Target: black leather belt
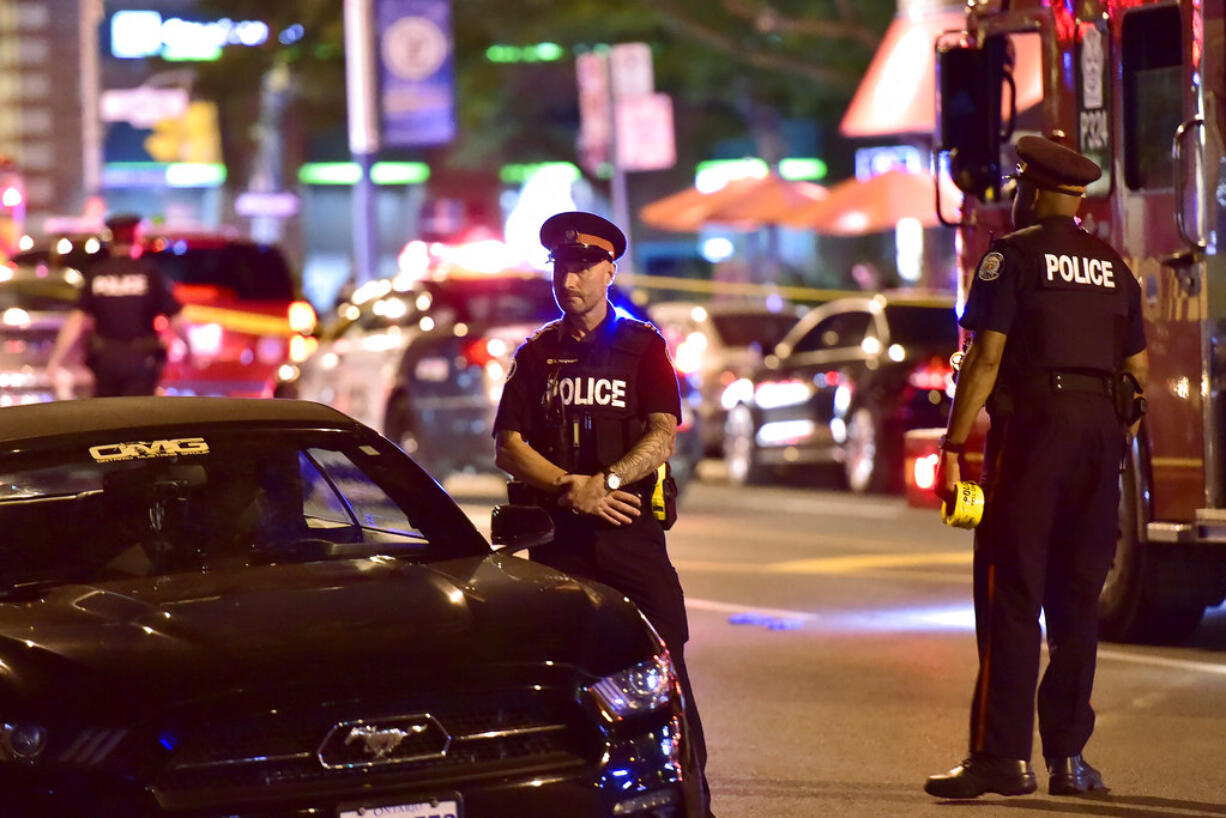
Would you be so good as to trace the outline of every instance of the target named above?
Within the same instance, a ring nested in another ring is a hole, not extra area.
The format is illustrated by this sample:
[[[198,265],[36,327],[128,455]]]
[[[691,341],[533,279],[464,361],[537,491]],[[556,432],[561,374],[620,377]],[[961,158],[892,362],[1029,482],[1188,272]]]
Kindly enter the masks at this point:
[[[1070,371],[1051,370],[1022,378],[1019,386],[1024,391],[1080,392],[1110,396],[1114,394],[1112,377],[1106,373],[1098,374]]]

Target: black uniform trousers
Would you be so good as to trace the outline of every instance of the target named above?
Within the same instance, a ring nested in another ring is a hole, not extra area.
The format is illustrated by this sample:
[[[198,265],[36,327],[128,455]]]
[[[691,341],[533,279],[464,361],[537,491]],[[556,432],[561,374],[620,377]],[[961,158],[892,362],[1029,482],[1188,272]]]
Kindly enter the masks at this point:
[[[709,799],[705,778],[707,754],[703,729],[696,705],[684,656],[684,646],[689,637],[688,622],[680,580],[667,554],[664,529],[650,511],[649,495],[643,498],[643,513],[630,524],[615,527],[585,516],[549,509],[555,521],[555,540],[559,545],[534,548],[530,553],[531,558],[574,576],[596,580],[624,593],[640,610],[666,643],[684,696],[687,723],[696,761],[703,778],[704,801]]]
[[[1016,396],[1014,413],[1004,419],[993,416],[985,453],[985,511],[975,534],[974,593],[980,666],[971,712],[970,751],[1008,759],[1031,759],[1036,687],[1040,661],[1040,608],[1046,621],[1049,662],[1038,690],[1039,727],[1044,757],[1066,757],[1079,754],[1093,731],[1094,713],[1090,701],[1097,651],[1097,600],[1113,558],[1118,528],[1119,470],[1124,434],[1109,396],[1085,392],[1047,391]]]
[[[94,375],[95,383],[93,393],[95,397],[125,396],[143,396],[155,394],[163,368],[164,353],[156,336],[128,341],[121,341],[95,338],[91,340],[86,362]]]

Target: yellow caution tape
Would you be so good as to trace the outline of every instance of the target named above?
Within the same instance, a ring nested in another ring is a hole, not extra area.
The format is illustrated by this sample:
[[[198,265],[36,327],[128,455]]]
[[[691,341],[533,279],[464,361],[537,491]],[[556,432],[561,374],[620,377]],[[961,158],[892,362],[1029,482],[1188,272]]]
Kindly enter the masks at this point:
[[[291,336],[295,334],[291,328],[287,317],[194,304],[185,304],[182,313],[184,319],[196,324],[214,323],[231,330],[256,335],[270,335]]]
[[[942,520],[946,525],[970,529],[976,527],[981,520],[984,508],[984,494],[982,489],[977,483],[969,481],[961,481],[956,484],[954,505],[952,512],[943,500],[941,510]]]

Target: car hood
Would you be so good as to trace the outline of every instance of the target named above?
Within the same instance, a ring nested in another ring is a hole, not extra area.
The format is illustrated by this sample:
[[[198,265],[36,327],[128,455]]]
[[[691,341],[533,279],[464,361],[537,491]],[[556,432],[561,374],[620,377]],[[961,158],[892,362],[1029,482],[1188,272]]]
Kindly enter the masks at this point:
[[[570,665],[596,677],[640,662],[656,650],[652,635],[635,610],[622,596],[600,585],[583,583],[540,565],[507,555],[419,564],[383,557],[220,571],[57,588],[36,601],[0,603],[0,684],[22,700],[54,702],[60,708],[101,696],[113,704],[146,707],[285,684],[319,688],[339,676],[408,674],[432,667],[437,677],[478,668]]]

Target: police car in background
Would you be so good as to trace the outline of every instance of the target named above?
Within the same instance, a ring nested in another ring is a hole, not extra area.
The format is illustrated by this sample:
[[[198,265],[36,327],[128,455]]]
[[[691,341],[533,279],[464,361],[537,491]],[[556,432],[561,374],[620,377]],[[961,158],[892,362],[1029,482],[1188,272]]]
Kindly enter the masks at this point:
[[[901,292],[837,299],[810,311],[785,337],[750,376],[729,384],[723,398],[729,410],[725,428],[724,455],[731,481],[741,484],[763,482],[792,467],[838,465],[848,488],[857,493],[902,489],[903,438],[906,430],[944,425],[953,396],[953,369],[949,361],[958,344],[952,294],[924,294]]]
[[[56,389],[46,374],[45,368],[60,329],[76,303],[83,276],[77,269],[24,264],[18,265],[0,264],[0,407],[54,400]],[[64,371],[68,373],[71,393],[76,397],[86,397],[92,393],[93,377],[78,355],[65,360]]]
[[[491,433],[493,420],[515,349],[538,328],[560,316],[547,273],[507,259],[506,247],[495,241],[453,247],[410,242],[401,256],[402,273],[393,278],[368,282],[339,307],[336,320],[321,329],[318,349],[304,363],[283,367],[275,392],[279,396],[304,398],[328,404],[383,432],[439,479],[460,471],[497,474]],[[671,468],[680,488],[687,481],[702,453],[694,418],[695,392],[683,382],[683,419]],[[641,311],[614,287],[609,293],[618,309],[642,319]]]
[[[146,231],[142,239],[142,252],[171,280],[176,298],[183,304],[193,355],[188,359],[179,339],[168,333],[169,356],[160,387],[169,394],[268,397],[281,364],[305,359],[312,349],[316,315],[309,303],[297,298],[297,283],[282,253],[277,247],[247,240],[232,234],[194,230],[162,229]],[[72,281],[78,289],[84,280],[80,274],[108,253],[101,234],[82,233],[22,239],[23,250],[14,255],[11,263],[19,269],[30,268],[40,275]]]

